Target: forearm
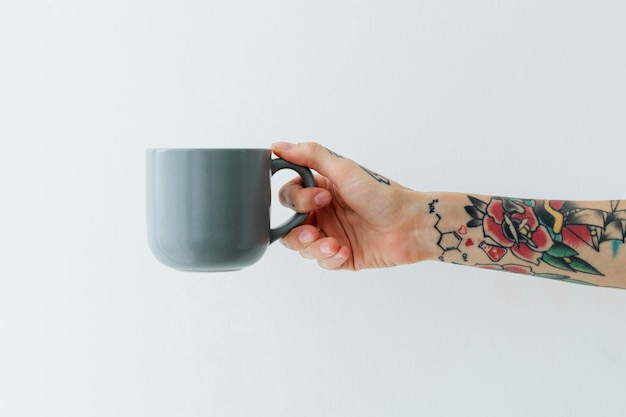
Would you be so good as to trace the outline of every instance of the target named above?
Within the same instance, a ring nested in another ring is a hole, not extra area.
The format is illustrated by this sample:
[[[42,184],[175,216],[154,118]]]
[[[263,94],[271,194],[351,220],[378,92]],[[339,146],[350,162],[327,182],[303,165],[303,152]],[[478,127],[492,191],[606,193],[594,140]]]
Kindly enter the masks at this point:
[[[612,287],[626,288],[626,249],[623,245],[626,226],[626,201],[566,201],[506,198],[473,194],[449,193],[417,193],[421,205],[423,237],[432,249],[432,259],[451,263],[520,273],[572,282],[579,282]]]

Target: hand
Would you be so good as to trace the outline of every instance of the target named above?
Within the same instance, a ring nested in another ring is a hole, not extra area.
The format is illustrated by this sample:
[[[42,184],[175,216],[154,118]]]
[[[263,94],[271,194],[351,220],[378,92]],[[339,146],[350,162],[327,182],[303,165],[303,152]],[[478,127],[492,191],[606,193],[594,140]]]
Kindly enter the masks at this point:
[[[420,195],[315,143],[290,144],[286,143],[276,143],[271,148],[276,155],[293,163],[309,167],[317,172],[317,187],[303,188],[298,177],[281,188],[279,198],[282,204],[299,212],[312,212],[305,224],[295,228],[281,240],[287,248],[298,251],[305,258],[316,259],[322,268],[358,270],[366,268],[387,267],[415,262],[426,259],[430,254],[420,238],[422,204],[418,203]]]

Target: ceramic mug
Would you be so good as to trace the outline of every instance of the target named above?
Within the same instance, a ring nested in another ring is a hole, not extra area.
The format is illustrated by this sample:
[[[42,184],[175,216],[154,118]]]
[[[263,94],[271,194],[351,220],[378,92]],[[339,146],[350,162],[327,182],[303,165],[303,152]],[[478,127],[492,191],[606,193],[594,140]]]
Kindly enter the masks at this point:
[[[238,270],[251,265],[260,259],[270,244],[304,222],[309,213],[297,213],[278,228],[270,228],[271,177],[276,171],[286,168],[292,169],[302,177],[303,187],[315,187],[315,181],[312,173],[308,168],[296,165],[282,159],[272,159],[270,149],[245,149],[147,149],[146,155],[147,234],[151,251],[161,263],[180,270],[212,272]]]

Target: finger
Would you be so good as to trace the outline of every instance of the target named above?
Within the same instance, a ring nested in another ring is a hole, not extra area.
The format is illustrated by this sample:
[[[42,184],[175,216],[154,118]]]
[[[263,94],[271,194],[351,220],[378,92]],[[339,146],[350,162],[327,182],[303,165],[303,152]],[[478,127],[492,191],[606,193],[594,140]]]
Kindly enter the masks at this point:
[[[331,270],[334,269],[340,269],[350,257],[350,249],[346,246],[340,246],[336,239],[327,237],[323,233],[313,226],[309,225],[304,225],[293,229],[293,230],[280,240],[287,248],[298,251],[304,257],[308,259],[316,259],[320,267]]]
[[[348,259],[350,255],[350,251],[348,247],[342,246],[333,256],[322,259],[318,259],[318,263],[322,268],[330,270],[339,269],[345,264]]]
[[[324,238],[318,239],[304,247],[299,251],[302,257],[306,259],[315,259],[319,261],[328,258],[332,257],[337,254],[340,248],[338,241],[334,238],[330,237],[326,237]]]
[[[285,207],[289,207],[297,212],[302,213],[310,212],[324,207],[330,204],[332,200],[332,195],[328,190],[321,188],[313,187],[307,188],[303,188],[300,180],[294,180],[284,185],[280,190],[278,195],[280,203]]]
[[[278,156],[296,164],[306,166],[329,178],[334,183],[340,185],[345,181],[350,178],[350,173],[359,173],[359,166],[354,162],[337,154],[322,146],[314,142],[310,142],[295,144],[284,142],[277,142],[272,145],[272,151]]]
[[[306,223],[305,225],[299,226],[293,229],[281,239],[281,243],[289,249],[292,250],[299,251],[303,249],[314,241],[323,237],[322,233],[314,226]]]

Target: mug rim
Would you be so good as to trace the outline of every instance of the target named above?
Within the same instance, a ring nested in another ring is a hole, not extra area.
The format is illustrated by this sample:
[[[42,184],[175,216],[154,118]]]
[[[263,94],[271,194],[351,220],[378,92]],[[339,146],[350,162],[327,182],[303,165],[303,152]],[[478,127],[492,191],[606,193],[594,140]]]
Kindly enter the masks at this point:
[[[252,151],[271,151],[271,148],[147,148],[145,152],[187,152],[191,151],[196,152],[229,152]]]

